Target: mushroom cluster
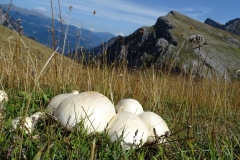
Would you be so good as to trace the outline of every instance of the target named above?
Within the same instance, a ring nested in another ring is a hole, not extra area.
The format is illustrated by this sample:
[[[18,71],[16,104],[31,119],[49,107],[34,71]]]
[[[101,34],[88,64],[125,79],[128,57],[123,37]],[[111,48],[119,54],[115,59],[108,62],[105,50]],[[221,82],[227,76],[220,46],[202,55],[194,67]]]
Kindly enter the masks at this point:
[[[79,93],[78,91],[71,92],[73,93],[60,94],[52,98],[47,107],[47,112],[53,115],[61,124],[65,129],[71,130],[76,127],[82,127],[87,134],[106,131],[110,139],[110,142],[113,143],[120,141],[121,146],[124,150],[128,150],[132,148],[138,148],[147,143],[160,143],[164,142],[164,139],[169,132],[169,129],[166,123],[160,116],[153,112],[144,112],[142,105],[138,101],[134,99],[129,98],[120,100],[115,106],[107,97],[100,93],[92,91],[88,91]],[[37,112],[31,116],[23,118],[19,117],[13,120],[12,124],[15,129],[19,126],[19,127],[24,128],[27,134],[31,134],[37,124],[39,118],[40,118],[45,114],[42,112]]]
[[[169,129],[166,123],[160,116],[153,112],[144,112],[142,105],[138,101],[134,99],[122,99],[117,103],[116,107],[117,115],[113,117],[108,126],[110,139],[111,142],[116,142],[121,137],[121,144],[124,150],[128,150],[130,148],[134,148],[139,147],[146,143],[152,144],[150,143],[161,143],[165,141],[165,139],[169,134]]]

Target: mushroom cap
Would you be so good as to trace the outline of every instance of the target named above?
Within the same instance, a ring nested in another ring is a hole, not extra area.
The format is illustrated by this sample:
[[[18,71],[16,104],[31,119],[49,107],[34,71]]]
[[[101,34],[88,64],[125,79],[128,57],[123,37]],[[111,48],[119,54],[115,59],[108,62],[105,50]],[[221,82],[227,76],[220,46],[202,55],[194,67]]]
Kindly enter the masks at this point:
[[[116,106],[117,113],[124,111],[128,111],[133,113],[137,115],[143,112],[144,112],[143,109],[142,105],[136,100],[134,99],[128,98],[130,99],[123,99],[118,102]]]
[[[0,103],[3,102],[7,102],[8,101],[8,97],[7,93],[3,90],[0,90]]]
[[[63,126],[70,130],[71,129],[78,123],[82,121],[84,122],[84,129],[86,129],[88,134],[95,132],[103,132],[108,123],[115,114],[115,110],[114,106],[110,100],[105,96],[100,93],[91,91],[86,91],[88,92],[83,92],[79,94],[69,97],[62,101],[62,102],[59,106],[54,113],[54,116],[61,122],[62,126]]]
[[[67,98],[73,95],[79,94],[79,93],[78,91],[74,91],[71,93],[60,94],[52,98],[49,103],[47,107],[47,111],[52,114],[53,114],[53,113],[62,101]]]
[[[19,127],[20,128],[22,128],[21,124],[21,120],[24,120],[24,130],[26,134],[31,134],[34,128],[32,121],[33,120],[29,117],[26,117],[25,120],[21,117],[18,117],[12,120],[12,125],[15,130]]]
[[[110,129],[108,130],[108,134],[110,137],[110,142],[113,143],[117,141],[120,137],[122,139],[121,144],[124,150],[129,150],[130,148],[134,148],[139,147],[145,143],[147,141],[149,134],[148,128],[146,126],[138,116],[133,113],[127,111],[123,111],[115,115],[111,121],[110,122],[107,129]]]
[[[165,135],[167,131],[168,133],[169,131],[169,129],[165,121],[157,114],[153,112],[144,112],[138,115],[138,117],[144,122],[147,127],[149,131],[149,136],[147,142],[150,143],[155,141],[156,139],[155,140],[154,130],[153,132],[154,128],[155,128],[155,129],[157,136]],[[160,141],[160,143],[162,142],[164,141]]]

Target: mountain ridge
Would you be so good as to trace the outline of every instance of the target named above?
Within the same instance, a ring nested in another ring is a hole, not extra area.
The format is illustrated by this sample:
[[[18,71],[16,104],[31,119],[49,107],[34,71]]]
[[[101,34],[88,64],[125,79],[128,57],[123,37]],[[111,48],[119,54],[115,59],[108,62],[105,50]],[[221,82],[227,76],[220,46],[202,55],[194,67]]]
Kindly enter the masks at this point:
[[[39,42],[47,46],[51,47],[50,43],[51,45],[50,39],[51,41],[51,35],[48,31],[52,28],[52,19],[48,17],[43,14],[33,10],[30,10],[16,6],[13,3],[10,7],[9,15],[13,18],[17,20],[17,19],[21,19],[21,26],[23,26],[23,31],[25,35],[29,37],[33,37]],[[77,44],[76,40],[78,35],[79,35],[81,45],[80,43],[79,45],[87,49],[93,48],[94,47],[100,44],[105,41],[109,40],[110,38],[116,36],[108,32],[92,32],[92,31],[85,28],[79,28],[75,26],[71,25],[69,25],[69,27],[67,37],[67,42],[69,41],[70,46],[69,48],[71,51],[75,49],[78,44]],[[58,44],[60,48],[64,45],[59,43],[64,41],[63,40],[62,31],[60,25],[60,21],[56,19],[54,19],[54,29],[55,39],[58,39]],[[3,10],[7,10],[8,5],[6,4],[0,4],[0,5]],[[63,32],[65,32],[68,25],[63,23]]]
[[[237,18],[230,20],[224,24],[221,24],[209,18],[207,18],[204,22],[204,23],[217,28],[224,30],[237,35],[240,36],[240,18]]]

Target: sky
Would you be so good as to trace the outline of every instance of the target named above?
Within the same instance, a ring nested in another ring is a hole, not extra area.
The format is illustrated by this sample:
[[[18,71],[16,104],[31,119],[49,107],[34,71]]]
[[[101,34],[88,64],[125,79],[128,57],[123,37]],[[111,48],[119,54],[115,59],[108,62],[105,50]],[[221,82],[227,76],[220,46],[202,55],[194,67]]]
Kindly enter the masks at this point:
[[[80,28],[85,28],[100,32],[110,32],[115,35],[122,35],[126,36],[132,33],[139,28],[143,26],[150,26],[154,25],[158,17],[167,15],[172,9],[203,23],[208,17],[220,23],[224,24],[230,20],[237,18],[240,18],[240,0],[170,0],[52,0],[55,16],[56,19],[59,19],[59,8],[58,1],[60,2],[62,19],[65,21]],[[51,6],[50,0],[12,0],[12,4],[24,8],[37,11],[51,17]],[[9,4],[11,0],[1,0],[0,4]],[[70,12],[69,8],[70,5],[73,7]],[[92,13],[96,10],[96,14]]]

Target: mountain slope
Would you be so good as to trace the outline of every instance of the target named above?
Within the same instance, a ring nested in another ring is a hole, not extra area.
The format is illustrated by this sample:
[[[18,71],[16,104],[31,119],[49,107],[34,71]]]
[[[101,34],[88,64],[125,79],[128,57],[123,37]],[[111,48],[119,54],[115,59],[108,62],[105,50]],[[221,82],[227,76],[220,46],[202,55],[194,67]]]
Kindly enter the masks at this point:
[[[30,10],[18,7],[14,5],[11,5],[9,13],[9,15],[15,19],[21,19],[21,26],[23,26],[23,32],[25,36],[31,37],[35,39],[39,42],[47,46],[51,46],[51,32],[48,30],[52,28],[52,19],[44,15],[33,10],[30,11]],[[115,36],[113,34],[106,32],[93,32],[87,29],[83,28],[79,29],[75,26],[70,25],[69,28],[68,32],[67,41],[70,45],[69,48],[71,51],[75,49],[76,45],[77,34],[79,34],[80,38],[80,44],[78,45],[82,46],[87,49],[92,48],[104,42]],[[54,22],[54,27],[55,39],[59,41],[58,42],[57,45],[61,47],[63,46],[63,39],[60,21],[59,21],[55,19]],[[7,10],[8,5],[4,4],[0,4],[0,5],[2,9]],[[63,23],[63,30],[65,33],[67,26],[68,25]]]
[[[107,47],[107,56],[109,62],[121,61],[126,58],[129,66],[149,66],[154,63],[159,68],[171,67],[173,61],[173,71],[177,72],[192,73],[198,76],[210,78],[214,76],[223,77],[230,79],[236,76],[235,71],[240,68],[240,37],[230,33],[210,26],[195,20],[175,11],[172,11],[165,16],[159,17],[155,25],[148,27],[142,27],[136,30],[135,32],[128,36],[115,38],[110,41],[103,46],[100,46],[94,49],[94,54],[102,54],[105,48]],[[208,41],[208,45],[205,45],[200,48],[194,48],[189,41],[190,35],[202,35]]]
[[[20,63],[27,67],[31,68],[31,69],[39,72],[52,54],[53,52],[51,49],[43,45],[38,42],[31,39],[27,37],[22,35],[21,38],[14,32],[11,29],[7,28],[0,24],[1,41],[0,48],[0,63],[5,64],[11,65],[11,63],[15,64],[16,63]],[[66,66],[72,63],[76,63],[70,59],[66,57],[64,57],[62,61],[64,65],[62,66]],[[62,54],[56,53],[54,57],[56,58],[56,62],[60,62],[62,58]],[[0,68],[0,73],[8,69],[6,68]],[[55,63],[53,59],[51,62],[50,60],[50,66]],[[3,30],[4,28],[4,32],[2,32]],[[16,70],[18,69],[17,67]]]

